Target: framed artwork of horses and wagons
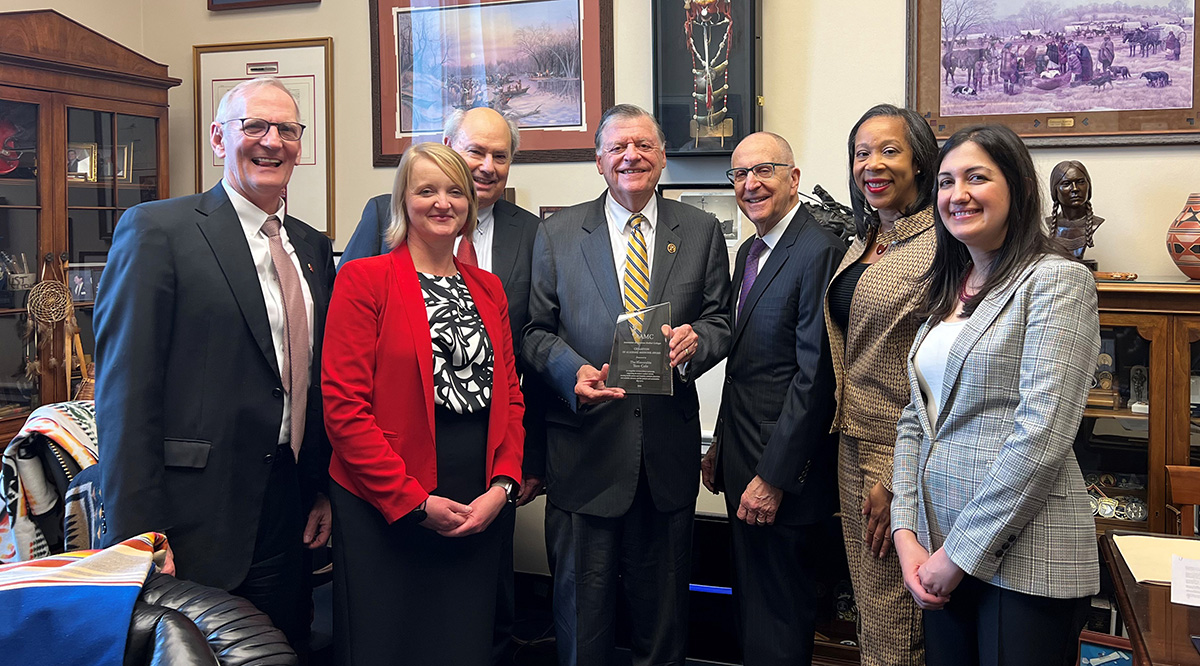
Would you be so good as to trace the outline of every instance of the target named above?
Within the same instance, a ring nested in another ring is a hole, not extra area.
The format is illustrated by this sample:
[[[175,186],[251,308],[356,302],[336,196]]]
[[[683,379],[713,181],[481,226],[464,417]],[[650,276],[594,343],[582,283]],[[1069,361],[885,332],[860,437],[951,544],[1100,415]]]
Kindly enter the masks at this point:
[[[1195,44],[1195,0],[1098,0],[908,0],[908,104],[927,118],[939,140],[959,129],[979,122],[1007,124],[1032,145],[1131,145],[1200,143],[1196,93]]]

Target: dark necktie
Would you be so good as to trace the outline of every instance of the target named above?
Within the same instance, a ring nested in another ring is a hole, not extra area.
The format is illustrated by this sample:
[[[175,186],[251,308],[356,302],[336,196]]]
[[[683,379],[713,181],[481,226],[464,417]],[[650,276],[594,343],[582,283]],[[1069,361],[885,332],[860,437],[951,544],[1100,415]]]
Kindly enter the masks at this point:
[[[767,245],[761,238],[756,236],[750,247],[744,270],[744,275],[739,295],[736,316],[736,322],[740,323],[743,309],[747,296],[751,290],[758,274],[759,268],[759,260],[763,252],[767,249]]]
[[[277,216],[271,215],[261,228],[268,238],[272,262],[279,280],[283,298],[286,331],[281,380],[290,397],[290,444],[297,461],[305,427],[307,389],[310,358],[308,319],[299,274],[283,246],[280,234],[281,225]]]

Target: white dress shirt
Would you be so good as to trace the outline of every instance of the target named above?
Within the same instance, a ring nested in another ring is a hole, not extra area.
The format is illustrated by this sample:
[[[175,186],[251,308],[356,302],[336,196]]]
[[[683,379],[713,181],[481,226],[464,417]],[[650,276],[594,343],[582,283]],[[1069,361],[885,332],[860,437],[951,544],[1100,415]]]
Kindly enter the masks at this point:
[[[774,248],[778,243],[803,202],[798,202],[786,215],[767,232],[767,234],[761,237],[767,247],[759,254],[757,270],[761,271]],[[742,285],[735,285],[739,290]]]
[[[478,267],[492,273],[493,257],[493,242],[495,226],[494,219],[494,204],[485,208],[478,210],[476,227],[472,237]],[[459,236],[455,242],[455,251],[456,255],[463,236]]]
[[[930,426],[935,427],[943,402],[942,390],[944,383],[946,367],[950,351],[968,320],[951,322],[940,322],[927,333],[914,358],[914,366],[920,387],[926,399],[925,407]]]
[[[269,216],[222,180],[222,184],[239,219],[250,250],[264,299],[278,368],[283,368],[287,335],[282,290],[271,258],[269,239],[261,229]],[[305,303],[310,351],[313,343],[314,309],[312,294],[298,257],[281,222],[285,217],[285,207],[281,199],[279,210],[274,214],[281,220],[280,239],[297,272]],[[281,426],[278,443],[283,444],[290,442],[290,396],[286,391],[283,400]],[[311,382],[311,376],[305,383],[306,388]],[[306,375],[309,369],[304,368]]]
[[[605,212],[609,228],[609,233],[618,282],[618,291],[622,290],[624,283],[625,265],[629,242],[633,232],[632,226],[627,222],[634,212],[626,209],[613,198],[611,192],[606,195]],[[647,264],[648,274],[653,280],[653,262],[657,221],[657,197],[653,195],[640,213],[647,219],[640,225],[647,249]]]

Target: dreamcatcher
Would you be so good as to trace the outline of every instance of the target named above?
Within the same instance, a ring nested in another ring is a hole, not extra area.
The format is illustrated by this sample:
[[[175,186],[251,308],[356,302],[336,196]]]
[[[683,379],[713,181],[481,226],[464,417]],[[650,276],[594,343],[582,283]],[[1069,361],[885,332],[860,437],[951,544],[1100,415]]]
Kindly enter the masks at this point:
[[[73,368],[78,362],[83,380],[79,390],[90,389],[87,368],[84,360],[74,306],[66,283],[67,265],[67,254],[62,254],[59,262],[55,262],[52,254],[46,253],[39,282],[30,289],[27,304],[28,318],[25,324],[24,338],[30,351],[26,357],[25,375],[30,380],[35,382],[43,370],[41,358],[45,358],[46,368],[51,371],[64,370],[69,385]],[[66,342],[59,356],[52,347],[55,327],[61,323],[64,327],[64,338]],[[73,345],[78,358],[72,356]]]

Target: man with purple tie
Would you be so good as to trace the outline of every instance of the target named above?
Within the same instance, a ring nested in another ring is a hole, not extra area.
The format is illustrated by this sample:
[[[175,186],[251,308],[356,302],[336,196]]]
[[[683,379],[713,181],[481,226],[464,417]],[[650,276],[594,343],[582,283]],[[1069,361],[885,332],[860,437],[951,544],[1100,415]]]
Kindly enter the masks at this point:
[[[831,435],[835,382],[823,314],[824,292],[846,249],[838,237],[825,229],[800,205],[798,190],[800,175],[790,145],[779,135],[761,131],[744,139],[734,151],[728,176],[733,184],[739,207],[756,228],[756,236],[738,248],[732,294],[733,334],[714,442],[702,463],[703,480],[709,491],[724,492],[731,525],[739,631],[746,666],[811,663],[815,624],[816,590],[827,522],[837,509],[836,437]]]

